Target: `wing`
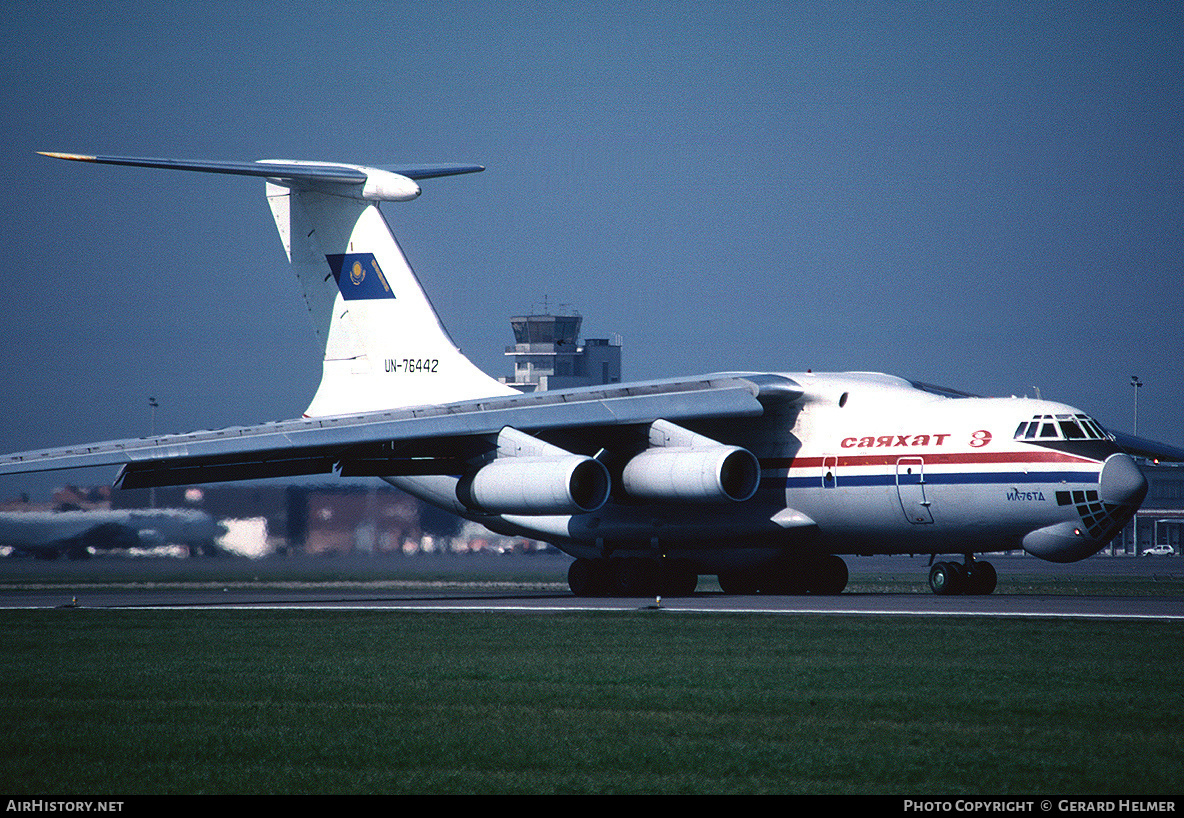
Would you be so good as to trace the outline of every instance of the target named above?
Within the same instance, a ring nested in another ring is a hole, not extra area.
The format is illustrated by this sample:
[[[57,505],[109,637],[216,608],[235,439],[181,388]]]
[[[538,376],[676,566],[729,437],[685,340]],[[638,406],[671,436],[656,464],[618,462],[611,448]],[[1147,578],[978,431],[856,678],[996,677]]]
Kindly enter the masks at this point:
[[[1184,462],[1184,449],[1124,433],[1107,430],[1114,439],[1116,444],[1128,454],[1136,457],[1173,462]]]
[[[665,421],[761,416],[768,402],[795,400],[803,394],[796,383],[781,375],[722,375],[689,380],[668,380],[501,397],[452,404],[325,418],[308,418],[212,431],[104,442],[0,456],[0,475],[121,464],[117,485],[125,489],[340,472],[344,476],[397,476],[462,473],[466,462],[495,450],[499,433],[507,427],[544,438],[558,434],[573,449],[584,439],[593,453],[603,447],[615,431]]]

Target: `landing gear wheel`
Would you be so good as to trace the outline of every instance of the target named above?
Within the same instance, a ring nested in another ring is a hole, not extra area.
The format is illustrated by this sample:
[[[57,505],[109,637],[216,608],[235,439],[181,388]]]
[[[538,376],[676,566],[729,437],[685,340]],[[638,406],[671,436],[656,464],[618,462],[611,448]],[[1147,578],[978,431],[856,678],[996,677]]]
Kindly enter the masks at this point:
[[[663,596],[679,597],[692,595],[697,587],[698,575],[694,564],[684,559],[670,559],[660,562],[659,590]]]
[[[780,565],[775,569],[771,569],[758,580],[759,593],[766,595],[797,595],[806,593],[807,589],[803,583],[804,577],[797,566]]]
[[[966,579],[966,593],[978,595],[989,595],[995,590],[997,583],[997,573],[991,563],[976,561],[968,565]]]
[[[659,588],[659,568],[656,560],[644,558],[624,558],[610,560],[612,584],[616,596],[625,597],[647,597],[657,595]]]
[[[569,566],[568,577],[569,588],[576,597],[590,597],[603,596],[609,592],[610,570],[606,559],[587,559],[581,558],[576,560]]]
[[[721,589],[725,594],[734,595],[752,595],[757,593],[759,588],[755,572],[743,570],[732,570],[718,573],[718,579]]]
[[[962,593],[965,577],[965,573],[961,566],[956,563],[938,562],[932,566],[929,576],[929,584],[934,594],[941,595],[952,595]]]
[[[836,555],[826,555],[815,565],[808,581],[810,593],[818,595],[837,595],[843,591],[849,579],[848,569],[844,561]]]

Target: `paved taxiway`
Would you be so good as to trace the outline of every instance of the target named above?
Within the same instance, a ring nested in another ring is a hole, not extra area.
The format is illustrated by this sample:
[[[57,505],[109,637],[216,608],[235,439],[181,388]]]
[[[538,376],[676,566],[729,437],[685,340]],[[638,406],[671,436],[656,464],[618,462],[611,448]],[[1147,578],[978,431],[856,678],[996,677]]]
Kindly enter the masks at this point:
[[[651,609],[658,601],[644,598],[580,599],[571,595],[563,579],[570,559],[558,554],[528,555],[431,555],[342,559],[190,560],[103,558],[78,563],[7,560],[0,563],[0,608],[204,608],[215,609],[312,608],[339,609],[551,611]],[[1184,586],[1184,558],[1095,558],[1070,565],[1057,565],[1023,557],[992,558],[1001,578],[998,592],[986,597],[937,597],[919,588],[911,592],[847,592],[835,597],[791,596],[726,596],[706,580],[692,597],[660,599],[662,610],[679,611],[928,616],[1082,617],[1184,620],[1184,594],[1172,591],[1131,595],[1083,594],[1074,590],[1076,583],[1133,581],[1145,589],[1163,583],[1174,590]],[[924,577],[927,557],[855,557],[848,560],[855,590],[862,579],[887,576]],[[1065,593],[1014,593],[1007,589],[1030,577],[1064,584]]]

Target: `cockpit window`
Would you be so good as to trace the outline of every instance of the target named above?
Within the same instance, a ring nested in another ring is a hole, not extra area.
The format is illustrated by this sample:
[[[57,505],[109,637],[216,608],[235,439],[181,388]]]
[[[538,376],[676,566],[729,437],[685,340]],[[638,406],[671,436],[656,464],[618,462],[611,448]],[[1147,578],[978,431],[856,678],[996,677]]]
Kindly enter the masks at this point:
[[[1013,439],[1020,440],[1031,440],[1037,438],[1044,440],[1105,440],[1110,439],[1092,419],[1082,414],[1060,414],[1056,415],[1036,415],[1029,421],[1020,422]]]
[[[1086,428],[1087,432],[1091,438],[1105,439],[1109,439],[1109,435],[1106,434],[1096,422],[1086,417],[1082,422],[1083,427]]]
[[[1085,434],[1079,425],[1072,419],[1066,420],[1059,420],[1058,424],[1065,439],[1069,440],[1085,438]]]

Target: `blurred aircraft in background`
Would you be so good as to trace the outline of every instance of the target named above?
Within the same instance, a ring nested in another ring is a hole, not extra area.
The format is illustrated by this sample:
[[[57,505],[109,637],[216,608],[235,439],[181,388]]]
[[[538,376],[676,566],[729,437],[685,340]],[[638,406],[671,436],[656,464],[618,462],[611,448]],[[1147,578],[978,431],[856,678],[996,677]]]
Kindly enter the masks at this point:
[[[159,547],[165,545],[186,545],[193,552],[207,553],[215,550],[215,541],[227,531],[206,512],[184,509],[145,509],[141,510],[95,510],[0,512],[0,547],[9,547],[14,555],[29,554],[41,559],[56,559],[64,554],[72,559],[84,559],[97,552]]]

